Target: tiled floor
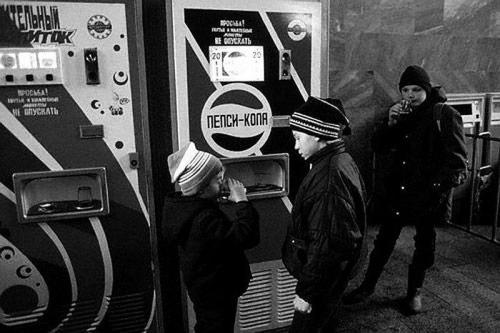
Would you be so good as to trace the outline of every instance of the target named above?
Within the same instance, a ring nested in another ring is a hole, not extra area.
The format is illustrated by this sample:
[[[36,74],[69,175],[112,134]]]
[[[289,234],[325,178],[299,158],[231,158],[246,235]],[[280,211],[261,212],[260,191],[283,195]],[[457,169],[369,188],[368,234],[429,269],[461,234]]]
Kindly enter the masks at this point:
[[[436,265],[429,271],[423,290],[424,313],[407,317],[399,311],[399,302],[406,292],[407,269],[413,252],[414,227],[406,227],[402,233],[391,258],[379,282],[376,292],[368,302],[352,306],[344,306],[341,310],[339,332],[493,332],[500,332],[500,246],[488,242],[451,227],[438,227]],[[371,227],[369,233],[370,251],[373,246],[373,240],[377,232],[377,227]],[[362,278],[362,274],[350,283],[349,290],[357,286]]]

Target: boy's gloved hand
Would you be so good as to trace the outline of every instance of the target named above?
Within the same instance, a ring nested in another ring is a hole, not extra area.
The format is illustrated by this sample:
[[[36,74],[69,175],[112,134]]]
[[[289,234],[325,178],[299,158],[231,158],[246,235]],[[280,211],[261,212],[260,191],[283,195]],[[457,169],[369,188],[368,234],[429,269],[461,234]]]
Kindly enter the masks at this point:
[[[242,201],[246,201],[248,200],[246,194],[246,189],[240,181],[230,178],[227,179],[227,184],[229,188],[230,194],[228,198],[228,200],[229,200],[236,203]]]

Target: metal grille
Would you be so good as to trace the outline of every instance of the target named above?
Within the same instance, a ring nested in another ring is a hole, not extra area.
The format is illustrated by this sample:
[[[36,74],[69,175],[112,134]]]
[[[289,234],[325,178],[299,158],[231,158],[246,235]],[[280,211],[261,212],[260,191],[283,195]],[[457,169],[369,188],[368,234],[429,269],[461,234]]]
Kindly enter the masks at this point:
[[[61,327],[58,329],[64,332],[81,332],[86,330],[91,327],[99,307],[101,303],[97,300],[88,300],[84,301],[79,301],[71,303],[68,315],[63,321]],[[94,328],[91,330],[95,330],[95,326]]]
[[[11,314],[5,314],[3,320],[6,326],[11,326],[22,325],[30,323],[37,322],[39,317],[42,317],[47,309],[47,306],[43,306],[41,307],[37,307],[32,311],[22,312],[18,312]]]
[[[110,307],[107,314],[107,327],[109,332],[129,333],[136,332],[142,332],[148,319],[150,313],[149,308],[149,302],[146,301],[148,296],[145,292],[125,295],[117,296],[111,298]]]
[[[253,329],[264,326],[268,326],[271,322],[272,318],[272,290],[273,278],[272,269],[254,272],[248,289],[244,295],[240,297],[239,306],[239,327],[242,331]]]
[[[292,320],[294,312],[293,302],[297,280],[291,276],[285,268],[279,268],[277,276],[277,319],[279,323],[288,322]]]

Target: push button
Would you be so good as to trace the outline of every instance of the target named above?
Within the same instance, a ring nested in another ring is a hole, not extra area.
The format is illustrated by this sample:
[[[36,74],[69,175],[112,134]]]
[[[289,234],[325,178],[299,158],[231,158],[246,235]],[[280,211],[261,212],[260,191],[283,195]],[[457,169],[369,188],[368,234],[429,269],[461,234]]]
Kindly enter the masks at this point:
[[[34,81],[34,75],[32,74],[27,74],[26,77],[26,81],[30,82]]]
[[[53,74],[46,74],[46,80],[49,81],[53,81],[54,79],[54,78]]]
[[[6,75],[5,77],[5,80],[8,82],[14,82],[14,76],[9,74],[10,75]]]

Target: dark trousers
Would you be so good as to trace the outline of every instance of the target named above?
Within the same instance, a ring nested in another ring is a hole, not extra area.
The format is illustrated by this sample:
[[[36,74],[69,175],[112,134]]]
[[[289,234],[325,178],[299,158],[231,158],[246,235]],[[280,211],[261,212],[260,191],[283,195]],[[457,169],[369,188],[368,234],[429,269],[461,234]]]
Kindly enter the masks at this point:
[[[438,214],[437,219],[437,224],[443,224],[451,222],[452,216],[453,194],[453,189],[449,190],[443,194],[443,199],[440,204],[437,214]]]
[[[336,327],[338,322],[337,315],[341,299],[344,292],[347,287],[349,280],[349,274],[352,268],[352,264],[347,267],[343,264],[343,269],[339,275],[337,281],[332,281],[332,286],[324,295],[313,301],[312,305],[312,310],[310,314],[306,314],[296,311],[295,311],[292,323],[288,333],[326,333],[335,332]]]
[[[436,216],[428,216],[419,220],[415,223],[416,233],[414,238],[415,244],[415,248],[411,265],[409,271],[409,288],[421,288],[425,275],[425,271],[434,264],[435,256],[435,243],[436,235],[434,223]],[[381,225],[375,241],[375,246],[370,255],[370,261],[363,285],[369,289],[374,288],[394,248],[403,226],[401,220],[394,218],[386,221]]]
[[[196,324],[194,329],[196,333],[234,333],[235,315],[236,316],[238,297],[229,299],[222,301],[212,301],[208,299],[201,302],[193,302],[194,310],[196,314]]]

